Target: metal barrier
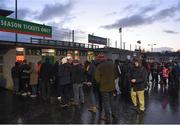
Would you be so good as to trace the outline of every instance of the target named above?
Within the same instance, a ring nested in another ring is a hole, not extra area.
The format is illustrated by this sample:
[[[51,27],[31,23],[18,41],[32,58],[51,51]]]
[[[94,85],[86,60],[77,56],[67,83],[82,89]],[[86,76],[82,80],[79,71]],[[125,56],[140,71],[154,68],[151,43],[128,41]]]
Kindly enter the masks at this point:
[[[30,40],[31,44],[35,44],[46,45],[59,46],[68,47],[83,48],[96,49],[100,47],[97,45],[87,44],[83,43],[71,42],[64,41],[52,40],[47,39],[33,38],[31,36]]]

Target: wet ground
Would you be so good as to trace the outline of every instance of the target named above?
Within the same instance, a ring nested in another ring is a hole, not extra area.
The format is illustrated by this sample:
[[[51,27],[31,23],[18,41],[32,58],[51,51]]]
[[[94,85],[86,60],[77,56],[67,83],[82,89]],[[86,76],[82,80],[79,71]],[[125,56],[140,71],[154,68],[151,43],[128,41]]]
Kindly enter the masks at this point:
[[[90,105],[88,95],[88,93],[85,94],[86,96],[85,104],[81,105],[78,107],[61,108],[60,103],[56,100],[52,98],[51,103],[45,102],[39,97],[36,98],[24,97],[12,94],[12,92],[2,89],[0,89],[0,114],[1,112],[0,119],[0,123],[36,123],[38,124],[42,123],[46,124],[51,123],[60,123],[58,124],[67,123],[65,124],[72,123],[86,124],[101,123],[105,123],[99,118],[104,114],[99,112],[95,113],[88,112],[88,109]],[[146,110],[144,114],[138,114],[134,112],[131,108],[131,103],[127,100],[126,96],[118,96],[116,101],[118,114],[118,119],[112,123],[132,124],[130,123],[140,124],[138,123],[145,124],[162,124],[166,123],[167,124],[172,123],[170,124],[180,123],[180,120],[179,91],[176,87],[170,87],[167,89],[161,89],[160,86],[154,88],[152,85],[151,88],[146,94]]]

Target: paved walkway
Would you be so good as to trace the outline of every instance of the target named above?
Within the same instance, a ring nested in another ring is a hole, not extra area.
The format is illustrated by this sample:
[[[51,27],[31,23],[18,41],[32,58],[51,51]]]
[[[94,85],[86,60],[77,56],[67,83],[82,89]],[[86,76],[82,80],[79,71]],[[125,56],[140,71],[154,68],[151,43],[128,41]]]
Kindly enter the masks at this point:
[[[1,114],[0,119],[0,123],[42,123],[46,124],[51,123],[77,123],[81,124],[104,123],[104,121],[100,120],[100,112],[92,113],[88,111],[89,106],[89,97],[88,93],[85,94],[86,96],[85,104],[78,107],[70,107],[64,109],[60,107],[60,103],[56,100],[52,99],[51,103],[47,103],[43,101],[40,97],[35,98],[25,97],[14,95],[10,92],[2,89],[0,89],[0,112]],[[131,123],[140,124],[138,123],[145,124],[151,124],[155,123],[157,124],[172,123],[170,124],[176,123],[180,123],[180,119],[179,92],[176,88],[170,88],[166,90],[161,90],[159,86],[158,88],[150,89],[146,94],[146,112],[140,115],[131,110],[130,105],[131,103],[127,101],[125,96],[119,96],[117,99],[117,103],[118,119],[113,123],[125,123],[129,124]]]

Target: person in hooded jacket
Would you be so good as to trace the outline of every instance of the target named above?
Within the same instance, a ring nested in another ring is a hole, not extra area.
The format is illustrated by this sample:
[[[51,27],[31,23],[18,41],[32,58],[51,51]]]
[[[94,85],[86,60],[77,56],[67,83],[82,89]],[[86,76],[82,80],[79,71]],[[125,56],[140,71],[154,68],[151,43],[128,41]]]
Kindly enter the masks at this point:
[[[145,105],[144,92],[146,84],[147,78],[148,73],[147,72],[145,68],[140,64],[142,64],[140,60],[135,60],[134,63],[134,68],[131,75],[131,97],[133,105],[133,109],[137,111],[139,113],[143,113],[145,110]],[[137,99],[138,97],[139,107],[136,106],[138,106],[137,101]]]

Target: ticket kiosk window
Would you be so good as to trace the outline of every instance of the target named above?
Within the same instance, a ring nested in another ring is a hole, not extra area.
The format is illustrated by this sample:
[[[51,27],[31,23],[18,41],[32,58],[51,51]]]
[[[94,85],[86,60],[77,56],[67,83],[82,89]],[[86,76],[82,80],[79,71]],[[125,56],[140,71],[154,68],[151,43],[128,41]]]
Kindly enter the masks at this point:
[[[20,47],[17,47],[16,50],[16,61],[22,62],[25,58],[25,55],[24,57],[25,53],[25,49]]]
[[[21,62],[26,59],[25,58],[23,55],[17,55],[16,57],[16,61]]]
[[[55,62],[55,57],[56,53],[54,49],[42,49],[42,61],[44,62],[46,58],[49,58],[51,64],[54,64]]]

